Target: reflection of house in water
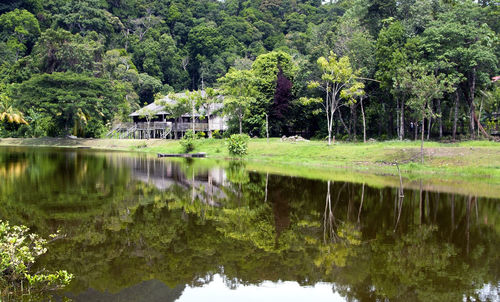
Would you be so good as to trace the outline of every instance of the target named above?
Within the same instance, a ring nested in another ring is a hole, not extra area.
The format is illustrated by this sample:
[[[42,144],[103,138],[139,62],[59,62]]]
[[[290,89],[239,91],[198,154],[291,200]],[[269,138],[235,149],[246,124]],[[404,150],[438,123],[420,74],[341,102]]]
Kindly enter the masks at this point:
[[[224,169],[216,167],[204,170],[195,170],[191,171],[192,176],[186,176],[186,169],[181,169],[181,164],[163,159],[157,159],[142,157],[133,157],[125,160],[132,169],[132,177],[142,182],[150,184],[163,191],[172,189],[176,186],[192,190],[192,199],[198,199],[210,205],[217,205],[214,200],[225,199],[226,195],[221,188],[227,184],[226,173]]]

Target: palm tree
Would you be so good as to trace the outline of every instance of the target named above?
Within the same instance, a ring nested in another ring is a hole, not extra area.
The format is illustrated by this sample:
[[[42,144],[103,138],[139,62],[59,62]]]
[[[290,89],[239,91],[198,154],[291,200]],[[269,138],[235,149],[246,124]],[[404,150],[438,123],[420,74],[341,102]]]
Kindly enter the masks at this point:
[[[12,103],[11,99],[7,96],[3,94],[0,94],[0,121],[4,121],[5,120],[10,123],[23,124],[29,125],[28,124],[28,123],[24,118],[22,113],[17,109],[13,107],[11,103]]]

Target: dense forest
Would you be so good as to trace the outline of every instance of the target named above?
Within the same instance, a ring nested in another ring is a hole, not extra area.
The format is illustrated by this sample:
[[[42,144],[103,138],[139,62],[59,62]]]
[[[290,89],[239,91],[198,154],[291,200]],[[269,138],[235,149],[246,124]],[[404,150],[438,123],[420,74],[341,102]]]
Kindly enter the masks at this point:
[[[455,139],[488,135],[498,122],[492,113],[500,111],[500,81],[494,82],[500,71],[500,7],[497,1],[441,0],[342,0],[338,1],[298,0],[4,0],[0,4],[0,136],[28,137],[72,135],[87,137],[102,137],[114,122],[128,120],[128,114],[161,95],[188,90],[216,89],[225,96],[225,112],[230,118],[230,133],[239,131],[240,119],[242,131],[252,136],[265,136],[267,116],[271,136],[296,134],[323,139],[329,135],[339,139],[362,140],[366,128],[366,137],[412,139],[424,134],[429,139]]]

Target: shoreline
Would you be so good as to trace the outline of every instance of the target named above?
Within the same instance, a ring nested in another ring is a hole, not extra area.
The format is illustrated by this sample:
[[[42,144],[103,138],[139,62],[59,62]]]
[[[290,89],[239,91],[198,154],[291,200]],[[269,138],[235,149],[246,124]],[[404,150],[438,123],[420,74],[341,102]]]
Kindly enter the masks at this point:
[[[339,143],[330,147],[325,143],[316,141],[296,142],[282,142],[274,137],[268,144],[266,139],[250,139],[248,154],[244,161],[248,170],[261,172],[320,179],[329,179],[362,183],[380,187],[384,186],[399,187],[399,177],[395,163],[397,161],[401,170],[405,188],[419,189],[421,181],[424,189],[431,189],[450,193],[481,195],[487,197],[500,197],[500,143],[484,141],[471,141],[449,144],[426,142],[424,146],[426,163],[422,165],[418,163],[420,143],[412,141],[394,141],[370,143]],[[181,147],[178,141],[162,140],[79,139],[62,138],[1,138],[0,146],[9,147],[42,147],[71,148],[84,150],[129,152],[150,154],[165,153],[181,153]],[[203,139],[196,142],[194,153],[205,152],[208,156],[202,161],[223,164],[231,159],[227,152],[224,140]]]

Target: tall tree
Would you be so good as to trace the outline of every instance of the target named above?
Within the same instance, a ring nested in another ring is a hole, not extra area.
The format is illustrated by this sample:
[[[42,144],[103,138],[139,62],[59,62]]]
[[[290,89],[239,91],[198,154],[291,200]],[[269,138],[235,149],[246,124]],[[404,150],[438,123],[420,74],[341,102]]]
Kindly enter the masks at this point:
[[[243,134],[242,121],[251,102],[254,101],[257,94],[257,91],[255,87],[256,83],[256,78],[254,74],[251,70],[238,70],[231,68],[227,74],[223,77],[218,79],[221,85],[221,91],[224,96],[224,106],[226,113],[236,117],[239,123],[239,133]]]
[[[170,102],[166,101],[167,99],[162,95],[157,93],[155,103],[156,103],[164,107],[165,109],[173,119],[174,120],[174,124],[173,129],[174,139],[175,139],[179,138],[177,136],[179,131],[178,126],[179,121],[184,114],[189,113],[190,109],[187,105],[187,103],[181,102]]]
[[[100,36],[94,34],[83,37],[79,34],[74,34],[62,29],[53,30],[48,28],[41,36],[34,47],[33,54],[35,65],[40,71],[45,73],[73,71],[74,72],[89,72],[94,70],[100,62],[103,54],[104,46]]]
[[[469,126],[471,138],[475,137],[474,131],[477,118],[474,99],[478,89],[489,83],[489,75],[498,68],[498,61],[495,34],[484,21],[484,10],[475,3],[468,1],[460,1],[454,6],[447,9],[437,16],[436,20],[431,22],[423,34],[423,45],[432,68],[461,79],[459,86],[464,94],[469,110]]]
[[[198,113],[199,105],[201,101],[202,95],[202,91],[187,91],[187,89],[184,93],[176,94],[172,94],[168,96],[179,104],[179,106],[183,106],[188,109],[191,114],[191,118],[192,130],[195,134],[195,127],[196,113]]]
[[[40,29],[38,21],[33,14],[23,9],[24,10],[14,9],[16,10],[0,15],[0,40],[6,43],[7,47],[15,52],[15,56],[14,60],[16,61],[27,53],[33,46],[40,33]]]
[[[444,78],[443,73],[437,76],[432,73],[427,72],[425,67],[416,65],[412,65],[399,72],[402,85],[407,88],[411,96],[408,103],[409,107],[413,109],[421,118],[421,163],[424,164],[424,148],[425,118],[429,119],[433,116],[432,105],[432,101],[435,99],[440,99],[443,97],[443,93],[450,90],[448,83]]]
[[[291,55],[282,51],[274,51],[258,56],[252,66],[252,70],[257,78],[256,87],[259,93],[257,98],[258,103],[252,106],[252,115],[267,115],[271,117],[271,129],[274,135],[282,134],[282,131],[286,130],[286,125],[287,121],[285,117],[290,105],[292,96],[292,82],[297,70]]]
[[[364,84],[358,80],[359,71],[353,70],[349,58],[345,56],[337,60],[337,56],[331,51],[328,58],[320,57],[317,62],[322,72],[321,81],[313,81],[309,83],[309,88],[320,88],[324,94],[324,98],[302,98],[303,103],[321,103],[325,110],[327,122],[328,140],[328,145],[331,145],[332,133],[335,114],[338,109],[351,103],[356,101],[354,97],[363,93]]]
[[[270,112],[271,118],[274,122],[275,126],[275,134],[281,134],[288,135],[288,128],[289,120],[288,120],[292,97],[292,83],[284,74],[281,68],[277,76],[277,81],[273,104],[272,104]]]
[[[108,80],[82,74],[78,74],[70,72],[64,73],[55,72],[51,74],[43,74],[35,75],[30,79],[14,86],[12,96],[15,106],[19,108],[32,108],[44,114],[53,117],[49,126],[49,135],[66,135],[71,133],[84,136],[98,136],[106,124],[110,122],[118,111],[118,105],[123,101],[113,88]]]
[[[212,88],[206,88],[205,90],[201,91],[201,95],[198,106],[201,114],[208,119],[208,134],[209,138],[212,138],[211,124],[211,119],[212,115],[218,111],[216,104],[220,104],[222,101],[218,93],[218,91]]]
[[[70,1],[65,1],[63,5],[55,7],[56,11],[54,15],[54,23],[73,33],[80,33],[83,35],[91,31],[95,31],[108,37],[113,33],[123,28],[123,24],[118,17],[113,16],[110,12],[106,10],[106,2],[95,0],[88,0],[84,1],[74,0],[68,0]]]
[[[398,78],[398,70],[403,67],[407,66],[413,60],[417,59],[418,56],[414,50],[416,48],[412,40],[408,41],[408,37],[401,22],[397,21],[391,23],[380,31],[377,41],[376,50],[376,56],[378,64],[376,74],[376,78],[381,81],[380,86],[384,91],[389,92],[396,101],[397,123],[397,132],[400,140],[404,139],[405,129],[405,104],[406,98],[405,89],[398,85],[399,83],[394,83],[394,79]],[[395,105],[390,104],[391,107]]]

